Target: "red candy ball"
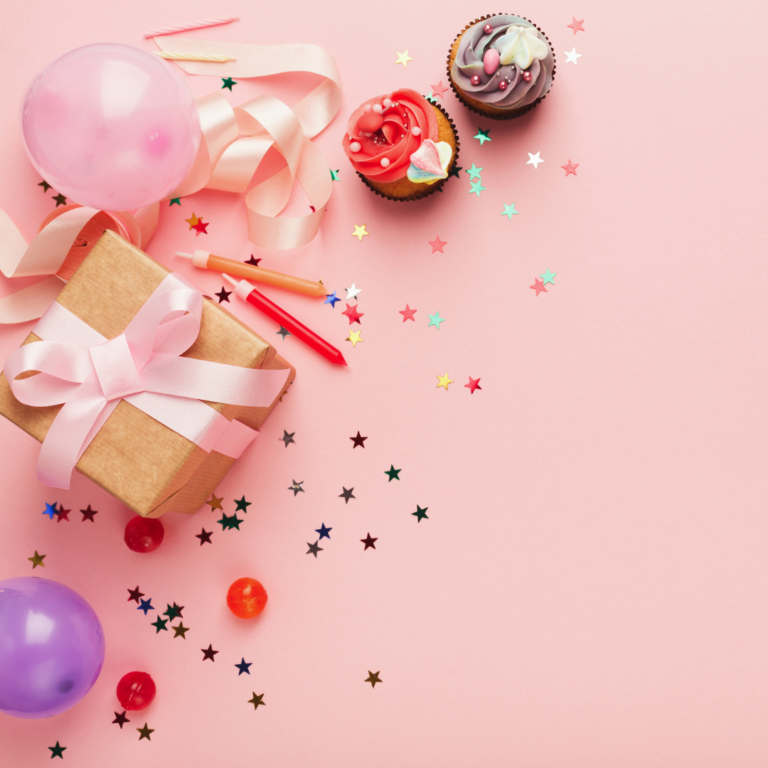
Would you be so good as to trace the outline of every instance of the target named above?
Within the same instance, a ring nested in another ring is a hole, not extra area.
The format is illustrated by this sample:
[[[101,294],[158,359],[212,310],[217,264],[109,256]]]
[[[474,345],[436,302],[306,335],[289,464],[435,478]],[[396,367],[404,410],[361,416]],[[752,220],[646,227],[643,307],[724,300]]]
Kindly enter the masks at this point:
[[[126,526],[124,536],[125,543],[132,551],[140,553],[148,553],[153,551],[159,547],[163,540],[164,536],[164,529],[162,524],[158,519],[146,518],[140,516],[136,516],[129,521]]]
[[[374,133],[383,125],[384,119],[380,114],[373,112],[364,113],[359,119],[357,124],[359,130],[369,133]]]
[[[266,591],[260,582],[254,579],[246,577],[237,580],[230,586],[227,595],[227,605],[235,616],[245,619],[253,618],[262,612],[268,599]]]
[[[498,88],[500,90],[506,90],[508,86],[508,82],[506,80],[502,79],[499,81]]]
[[[532,75],[530,71],[526,70],[522,72],[522,76],[525,82],[530,82],[532,78]]]
[[[472,85],[476,86],[480,84],[480,79],[479,75],[473,75],[470,80]]]
[[[117,697],[122,707],[126,710],[140,710],[149,706],[155,698],[156,692],[156,686],[150,675],[144,672],[132,671],[122,677],[117,686]]]
[[[489,34],[493,31],[493,27],[489,24],[485,24],[483,30],[485,34]]]

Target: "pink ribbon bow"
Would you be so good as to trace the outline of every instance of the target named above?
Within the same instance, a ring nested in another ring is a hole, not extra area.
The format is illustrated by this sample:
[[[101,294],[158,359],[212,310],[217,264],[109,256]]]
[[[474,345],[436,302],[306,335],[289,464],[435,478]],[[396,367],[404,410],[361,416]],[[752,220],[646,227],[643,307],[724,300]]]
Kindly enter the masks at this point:
[[[285,385],[288,370],[259,370],[182,357],[198,336],[202,311],[202,294],[177,274],[168,274],[121,335],[108,340],[55,301],[34,329],[43,340],[22,346],[9,356],[3,369],[15,397],[23,404],[40,407],[63,404],[44,439],[38,462],[38,479],[46,485],[68,489],[72,472],[81,455],[122,398],[207,451],[213,450],[236,459],[258,433],[237,421],[230,421],[201,400],[244,406],[269,407]],[[17,379],[23,373],[36,371],[38,375]]]

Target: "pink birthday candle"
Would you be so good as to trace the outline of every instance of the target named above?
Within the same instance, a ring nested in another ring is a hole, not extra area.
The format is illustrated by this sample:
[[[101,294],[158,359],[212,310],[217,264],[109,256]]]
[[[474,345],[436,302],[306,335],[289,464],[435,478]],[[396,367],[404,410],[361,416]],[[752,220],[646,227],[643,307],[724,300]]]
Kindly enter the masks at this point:
[[[239,17],[217,17],[202,20],[183,25],[163,28],[150,31],[144,33],[145,38],[149,38],[171,34],[182,31],[190,30],[220,25],[226,24],[235,21],[239,20]]]

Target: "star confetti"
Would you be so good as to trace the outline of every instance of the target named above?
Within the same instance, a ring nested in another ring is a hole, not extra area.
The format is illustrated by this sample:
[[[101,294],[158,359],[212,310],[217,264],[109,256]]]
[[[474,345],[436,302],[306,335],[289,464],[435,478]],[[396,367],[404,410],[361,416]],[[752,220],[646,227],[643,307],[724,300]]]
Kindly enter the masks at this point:
[[[207,234],[207,226],[210,224],[203,222],[201,218],[192,228],[196,230],[196,236],[198,236],[202,233]]]
[[[476,379],[472,379],[472,377],[469,377],[469,382],[463,386],[470,389],[471,394],[473,394],[475,390],[483,390],[479,383],[481,378]]]
[[[168,619],[161,619],[159,615],[154,623],[150,624],[156,628],[156,634],[163,630],[168,631],[167,627]]]
[[[263,700],[264,694],[257,695],[255,692],[252,692],[253,698],[247,702],[253,704],[255,709],[258,709],[258,705],[262,705],[266,706],[266,704]]]
[[[232,86],[238,83],[230,77],[225,77],[227,78],[222,78],[223,84],[222,89],[228,88],[232,92]]]
[[[180,198],[174,198],[169,200],[169,207],[174,205],[175,204],[181,206]]]
[[[182,612],[185,606],[179,606],[174,601],[173,605],[167,604],[167,608],[162,614],[167,616],[170,621],[174,620],[176,618],[182,618]]]
[[[305,492],[302,486],[304,481],[298,482],[292,479],[292,485],[288,489],[294,491],[294,498],[298,495],[299,492]]]
[[[515,205],[514,203],[510,205],[503,204],[505,208],[501,214],[502,216],[506,215],[510,221],[512,216],[520,213],[515,209]]]
[[[48,749],[52,751],[51,760],[55,757],[59,757],[59,758],[63,759],[63,751],[67,749],[66,747],[61,747],[59,741],[57,741],[55,747],[48,747]]]
[[[147,600],[140,599],[140,604],[137,608],[137,610],[143,610],[145,617],[149,610],[156,610],[151,604],[151,597]]]
[[[200,534],[195,535],[195,537],[200,539],[200,543],[201,547],[204,543],[212,543],[211,536],[212,538],[212,532],[208,532],[203,528]]]
[[[356,323],[361,324],[360,319],[365,313],[359,313],[357,309],[358,305],[351,305],[345,303],[346,309],[342,314],[349,318],[349,324]]]
[[[445,91],[449,89],[443,86],[441,81],[436,85],[431,85],[432,94],[436,97],[442,99]]]
[[[479,139],[481,147],[485,141],[492,141],[490,137],[489,138],[490,129],[484,131],[478,127],[478,133],[472,138]]]
[[[440,317],[439,310],[433,315],[428,315],[429,321],[428,327],[435,325],[439,331],[441,327],[440,324],[446,320]]]
[[[115,716],[115,720],[112,721],[113,724],[119,724],[121,731],[124,724],[131,722],[126,716],[126,709],[122,713],[114,712]]]
[[[236,511],[242,511],[246,514],[248,512],[247,507],[253,504],[251,502],[247,502],[243,494],[240,500],[235,500],[236,507]]]
[[[222,525],[222,530],[228,530],[234,528],[239,531],[240,529],[239,527],[242,520],[238,518],[236,513],[231,516],[227,516],[222,510],[222,519],[218,520],[217,522]]]
[[[44,180],[37,184],[42,187],[43,187],[44,194],[45,193],[50,189],[52,188],[50,184],[46,183],[48,182]]]
[[[289,433],[284,429],[284,434],[282,438],[277,438],[285,443],[286,449],[290,443],[295,443],[294,437],[295,433]]]
[[[254,663],[246,663],[243,656],[241,658],[241,662],[234,665],[239,670],[238,677],[244,673],[250,674],[249,668]]]
[[[184,627],[183,622],[179,622],[181,623],[177,626],[172,627],[175,633],[174,638],[181,636],[184,640],[187,631],[188,632],[190,628]]]
[[[469,190],[469,194],[475,193],[479,197],[482,191],[484,191],[487,189],[482,185],[481,181],[476,181],[471,183],[471,189]]]
[[[346,505],[350,499],[356,499],[352,492],[354,488],[347,489],[343,486],[343,492],[338,496],[344,499]]]
[[[360,242],[364,236],[371,234],[366,231],[366,224],[361,226],[355,225],[355,230],[352,234],[352,236],[357,236]]]
[[[352,342],[354,348],[358,342],[362,342],[364,341],[361,337],[361,331],[350,331],[350,336],[345,340]]]
[[[564,52],[566,57],[566,63],[574,63],[574,65],[577,65],[577,61],[582,55],[577,53],[575,47],[569,52]]]
[[[89,503],[87,509],[81,509],[80,511],[83,516],[82,521],[90,520],[91,522],[95,522],[94,515],[98,514],[98,510],[92,510]]]
[[[434,241],[429,242],[429,245],[433,247],[431,253],[439,252],[444,254],[443,248],[447,243],[447,241],[441,241],[438,235]]]
[[[579,164],[575,164],[569,159],[567,164],[560,167],[566,171],[566,177],[571,174],[577,176],[576,170],[579,166]]]
[[[198,217],[197,218],[195,214],[193,211],[191,218],[185,220],[189,225],[189,230],[191,230],[197,225],[200,220]]]
[[[339,175],[340,171],[339,169],[336,170],[330,169],[330,172],[332,181],[340,181]]]
[[[61,194],[57,194],[57,195],[53,197],[53,198],[56,203],[56,207],[59,207],[59,205],[66,205],[66,198],[65,196]]]
[[[478,180],[482,179],[480,173],[483,171],[483,167],[477,168],[473,162],[471,169],[466,169],[465,172],[469,174],[470,181],[477,179]]]
[[[374,673],[369,670],[369,677],[363,682],[370,682],[373,688],[375,688],[375,684],[384,682],[379,677],[381,671]]]
[[[393,465],[391,465],[390,470],[386,470],[384,473],[388,475],[390,483],[394,479],[400,480],[399,474],[403,469],[395,469]]]
[[[214,657],[219,651],[213,649],[210,643],[207,649],[200,649],[204,655],[202,660],[204,661],[208,659],[215,663]]]
[[[149,729],[146,722],[144,728],[139,728],[135,729],[140,733],[139,741],[145,738],[151,742],[150,734],[156,729]]]
[[[542,292],[548,292],[543,282],[537,278],[535,278],[535,283],[529,288],[536,290],[536,297]]]
[[[325,527],[324,523],[321,523],[321,529],[314,529],[319,535],[318,541],[325,537],[330,539],[330,531],[333,529]]]
[[[584,20],[578,20],[574,17],[572,17],[572,24],[566,25],[573,30],[574,35],[579,31],[585,31],[583,27]]]
[[[414,315],[417,309],[411,309],[407,303],[406,308],[398,312],[403,315],[403,322],[410,320],[415,322]]]
[[[144,596],[144,593],[141,593],[138,586],[134,590],[128,589],[129,595],[128,601],[135,601],[138,605],[140,598]]]
[[[464,169],[461,167],[454,164],[453,168],[448,171],[448,178],[455,177],[460,179],[460,172]]]
[[[221,502],[223,501],[223,497],[221,498],[216,497],[215,494],[212,494],[212,498],[205,503],[211,506],[211,511],[218,509],[223,511],[223,506],[222,508]]]
[[[536,152],[538,153],[533,154],[529,152],[529,160],[525,163],[534,165],[534,169],[537,169],[539,163],[545,162],[540,156],[540,151]]]
[[[323,551],[323,549],[319,547],[319,540],[314,543],[306,542],[310,549],[304,554],[313,554],[316,560],[318,551]]]
[[[443,387],[448,392],[448,387],[450,383],[454,383],[453,380],[450,380],[447,373],[443,377],[437,375],[439,382],[437,386],[438,388]]]
[[[46,555],[40,555],[35,549],[34,556],[26,559],[32,562],[33,571],[37,566],[44,567],[43,561]]]
[[[261,258],[255,259],[252,253],[247,261],[246,259],[244,263],[255,266],[258,266],[260,262],[262,260]]]
[[[414,59],[408,55],[408,50],[406,49],[404,53],[397,52],[397,57],[396,64],[403,64],[404,68],[407,68],[407,63]]]
[[[68,514],[72,511],[69,509],[64,509],[62,505],[59,505],[59,509],[56,514],[57,519],[57,523],[63,520],[69,522]]]
[[[558,273],[552,273],[547,269],[545,273],[539,275],[543,280],[543,284],[545,285],[549,283],[554,285],[554,278]]]
[[[354,299],[361,292],[361,288],[359,290],[353,282],[352,287],[344,289],[347,291],[347,299]]]
[[[229,296],[232,294],[232,291],[227,291],[225,287],[222,287],[221,291],[215,294],[214,294],[218,299],[220,305],[223,301],[230,302]]]
[[[334,293],[326,295],[326,298],[323,304],[330,304],[333,310],[335,308],[335,304],[342,300],[336,295],[336,291],[332,291]]]
[[[417,516],[417,522],[419,522],[423,519],[429,519],[426,513],[429,508],[421,508],[417,503],[417,508],[416,512],[410,514]]]
[[[54,504],[45,503],[45,509],[42,514],[48,516],[51,521],[58,511],[57,506],[57,502],[52,503]]]
[[[376,537],[371,537],[370,533],[368,533],[366,538],[359,540],[365,544],[364,551],[365,551],[369,548],[375,549],[375,541],[379,539]]]
[[[276,333],[276,335],[281,335],[281,336],[284,341],[287,336],[291,335],[289,331],[283,327],[281,325],[279,329]]]
[[[364,441],[369,438],[366,436],[361,436],[361,433],[358,431],[356,436],[348,438],[353,441],[353,449],[357,447],[361,447],[365,448]]]

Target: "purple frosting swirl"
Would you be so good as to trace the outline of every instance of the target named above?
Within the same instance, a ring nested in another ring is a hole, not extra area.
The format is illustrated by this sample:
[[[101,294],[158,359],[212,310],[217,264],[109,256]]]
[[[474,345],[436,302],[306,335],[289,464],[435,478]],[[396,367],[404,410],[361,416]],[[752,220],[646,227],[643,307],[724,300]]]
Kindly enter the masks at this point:
[[[527,20],[515,15],[497,15],[474,24],[463,34],[450,72],[455,85],[469,97],[494,107],[505,109],[518,109],[530,104],[547,93],[551,86],[554,67],[554,57],[546,38]],[[524,79],[523,72],[516,64],[502,65],[491,75],[485,72],[483,62],[486,51],[505,35],[511,25],[533,28],[539,38],[547,45],[548,53],[544,60],[534,60],[526,71],[532,76],[528,81]],[[504,90],[498,89],[501,79],[508,80],[508,87]],[[471,81],[472,76],[479,76],[479,84],[473,85]],[[489,35],[484,30],[487,24],[493,28]]]

